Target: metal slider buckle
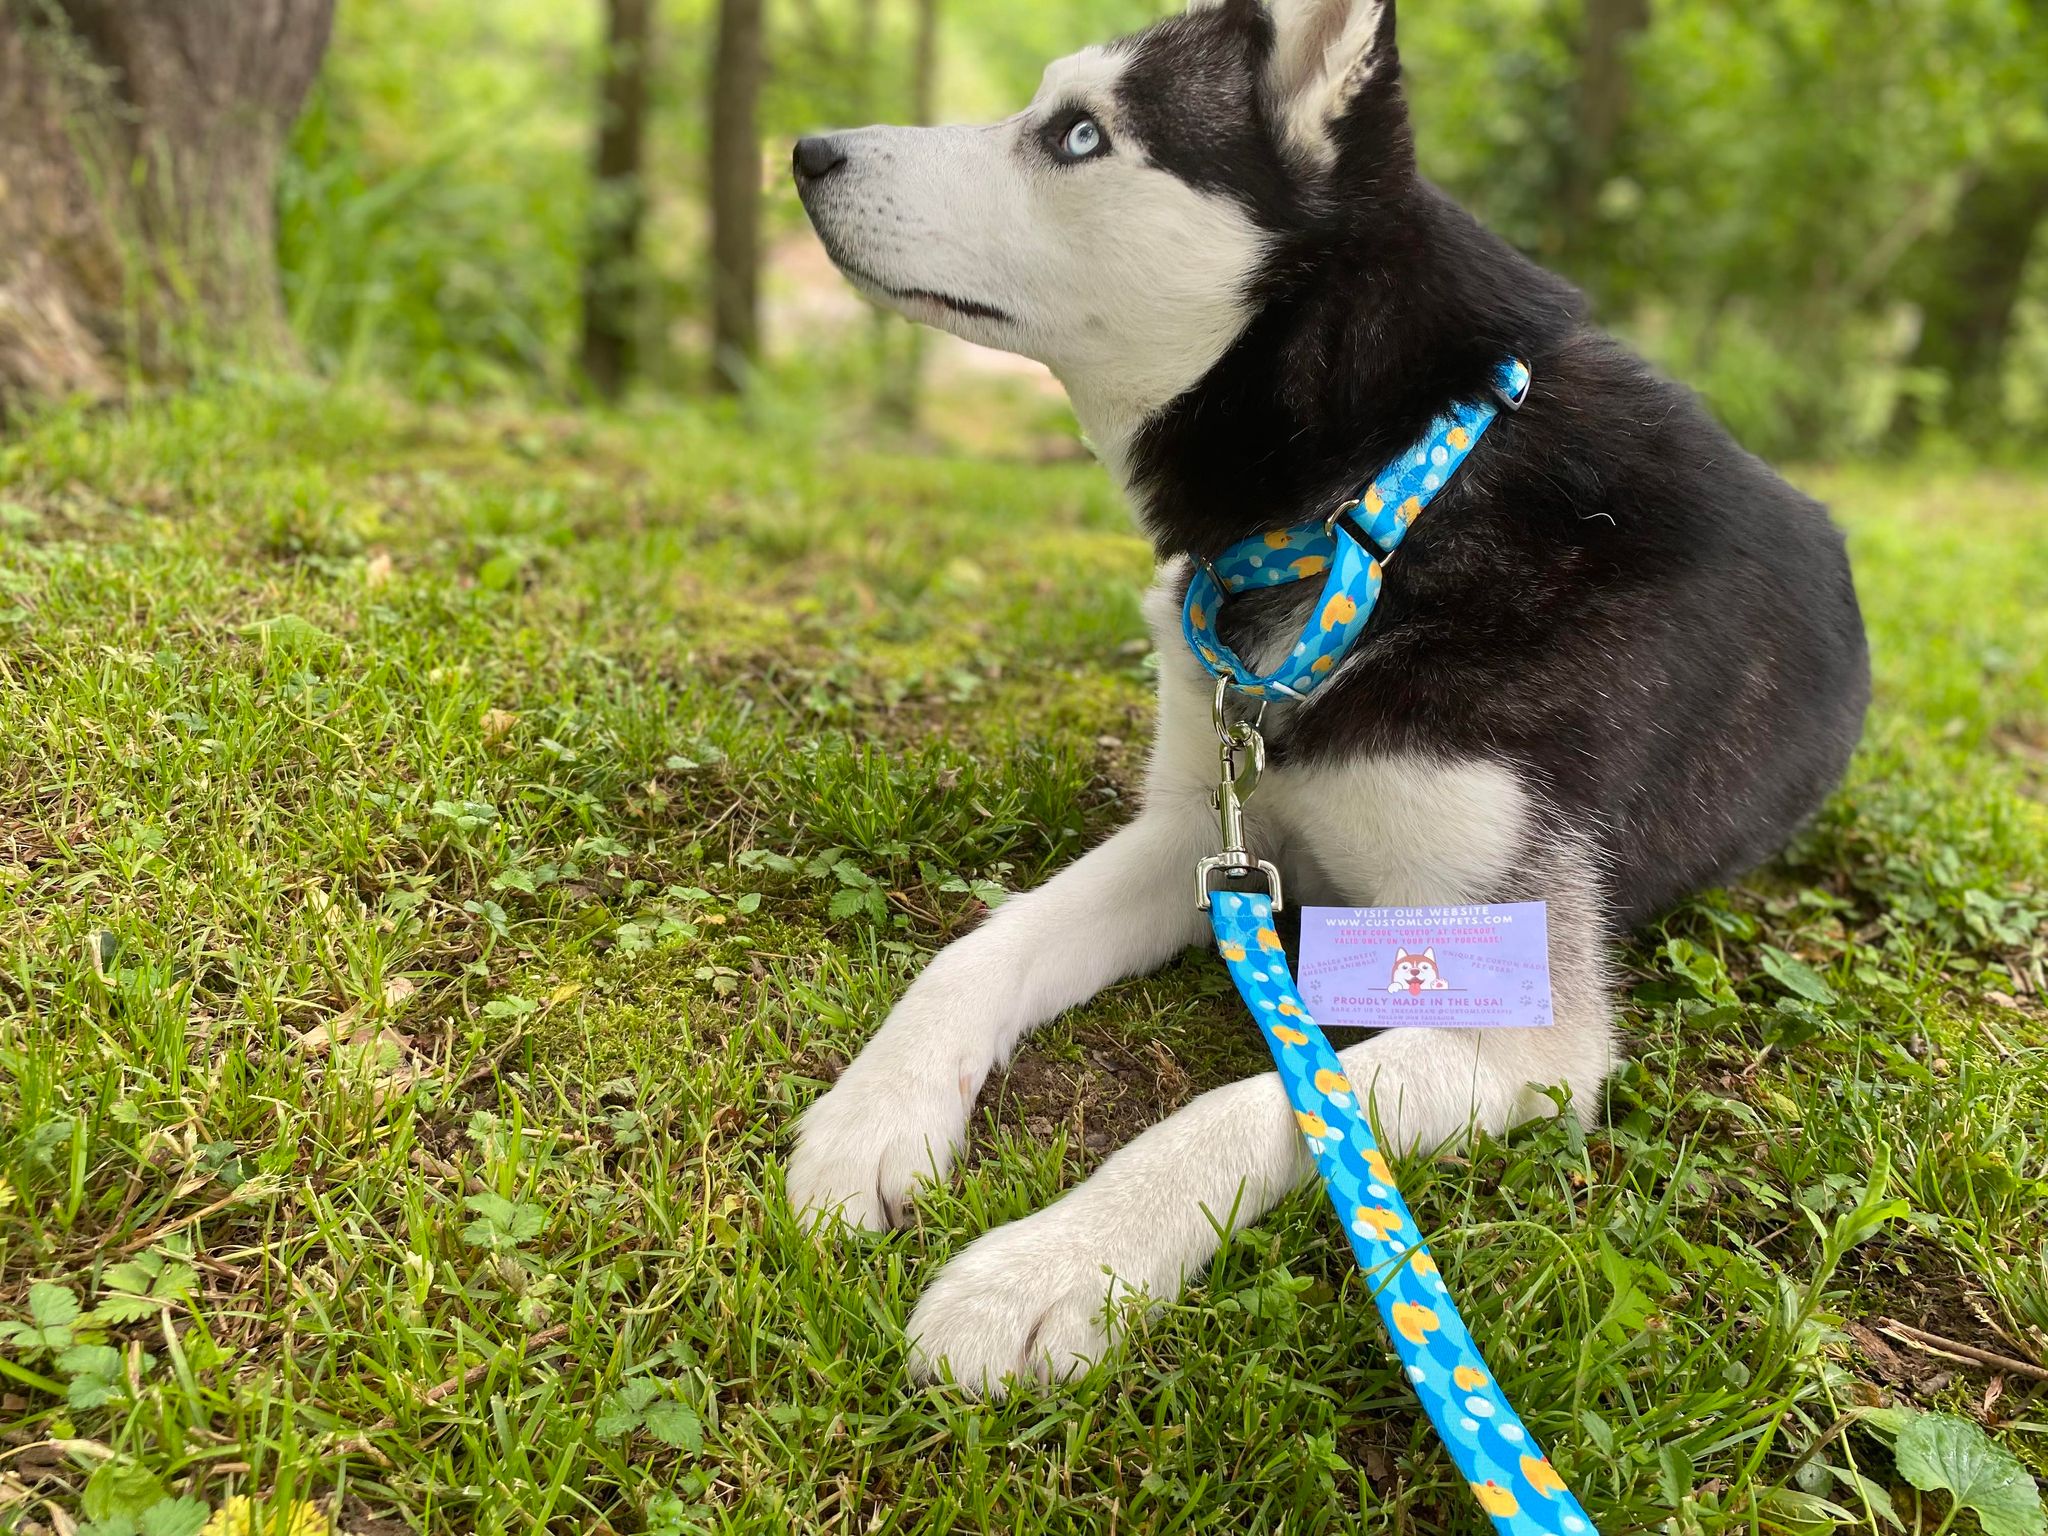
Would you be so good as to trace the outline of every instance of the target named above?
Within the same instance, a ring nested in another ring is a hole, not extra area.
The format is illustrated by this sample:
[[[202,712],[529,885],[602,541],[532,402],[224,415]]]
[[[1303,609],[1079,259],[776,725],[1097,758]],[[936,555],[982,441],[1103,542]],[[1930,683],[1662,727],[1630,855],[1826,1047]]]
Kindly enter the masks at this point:
[[[1384,569],[1394,557],[1396,550],[1385,547],[1366,530],[1353,514],[1362,506],[1362,498],[1353,498],[1336,509],[1324,523],[1325,536],[1334,537],[1340,522],[1345,524],[1348,532],[1365,548],[1373,560]]]

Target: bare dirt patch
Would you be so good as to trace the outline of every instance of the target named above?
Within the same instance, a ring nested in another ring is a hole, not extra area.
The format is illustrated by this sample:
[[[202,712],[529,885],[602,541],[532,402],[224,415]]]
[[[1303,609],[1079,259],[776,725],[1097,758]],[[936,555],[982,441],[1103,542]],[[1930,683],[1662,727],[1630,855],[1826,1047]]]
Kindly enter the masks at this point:
[[[970,1157],[987,1155],[1002,1132],[1012,1132],[1046,1144],[1065,1131],[1070,1169],[1089,1168],[1205,1091],[1271,1068],[1256,1031],[1241,1017],[1235,995],[1220,993],[1175,1009],[1169,1025],[1152,1035],[1118,1029],[1117,1015],[1142,1004],[1134,994],[1100,1001],[1073,1024],[1070,1036],[1023,1048],[1006,1071],[992,1076],[977,1104]],[[1168,985],[1181,978],[1177,969],[1162,980]]]

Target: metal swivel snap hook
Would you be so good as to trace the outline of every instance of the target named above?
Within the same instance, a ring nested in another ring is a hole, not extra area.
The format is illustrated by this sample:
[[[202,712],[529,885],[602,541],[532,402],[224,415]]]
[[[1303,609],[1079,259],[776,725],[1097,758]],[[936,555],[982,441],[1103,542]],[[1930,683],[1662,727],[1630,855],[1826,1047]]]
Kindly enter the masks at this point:
[[[1253,858],[1247,847],[1242,808],[1258,787],[1266,768],[1266,744],[1256,721],[1229,722],[1225,707],[1229,681],[1219,678],[1213,713],[1219,744],[1219,779],[1214,801],[1219,814],[1220,853],[1202,860],[1198,866],[1198,908],[1207,912],[1211,907],[1212,877],[1221,874],[1234,881],[1256,877],[1265,880],[1275,911],[1284,909],[1281,875],[1273,864]],[[1263,719],[1263,701],[1258,719]]]

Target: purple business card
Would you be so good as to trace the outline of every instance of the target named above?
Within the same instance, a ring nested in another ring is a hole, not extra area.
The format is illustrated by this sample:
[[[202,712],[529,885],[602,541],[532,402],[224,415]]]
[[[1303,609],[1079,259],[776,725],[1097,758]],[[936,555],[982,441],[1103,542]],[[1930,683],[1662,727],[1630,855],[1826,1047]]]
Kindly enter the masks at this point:
[[[1304,907],[1298,983],[1313,1018],[1326,1027],[1538,1028],[1553,1024],[1545,904],[1523,904],[1355,909]]]

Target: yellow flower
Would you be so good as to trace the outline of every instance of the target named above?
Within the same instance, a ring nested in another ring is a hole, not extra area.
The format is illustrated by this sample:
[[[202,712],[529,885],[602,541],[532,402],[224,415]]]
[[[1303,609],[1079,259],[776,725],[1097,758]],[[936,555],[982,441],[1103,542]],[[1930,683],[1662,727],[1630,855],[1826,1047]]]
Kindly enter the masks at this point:
[[[201,1529],[200,1536],[333,1536],[333,1529],[326,1517],[313,1503],[301,1501],[273,1509],[260,1517],[256,1504],[246,1496],[235,1495],[226,1500]]]

